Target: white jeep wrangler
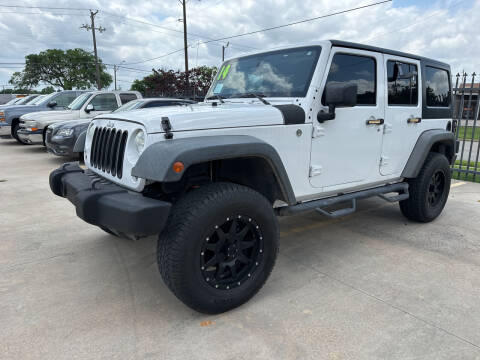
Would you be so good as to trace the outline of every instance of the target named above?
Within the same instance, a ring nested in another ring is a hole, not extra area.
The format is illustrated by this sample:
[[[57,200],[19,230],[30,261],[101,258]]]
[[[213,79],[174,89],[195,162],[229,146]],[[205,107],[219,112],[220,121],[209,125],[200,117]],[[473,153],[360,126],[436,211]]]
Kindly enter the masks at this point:
[[[91,124],[87,132],[84,161],[89,170],[84,170],[75,163],[67,163],[50,174],[50,187],[55,194],[67,198],[73,203],[80,218],[112,234],[135,239],[158,234],[158,266],[164,281],[179,299],[195,310],[206,313],[219,313],[237,307],[251,298],[263,285],[273,268],[279,247],[279,231],[276,217],[314,210],[332,218],[355,212],[357,199],[378,196],[390,202],[399,201],[402,213],[411,220],[426,222],[433,220],[441,213],[449,193],[451,175],[450,167],[456,156],[456,144],[453,132],[450,69],[447,64],[410,54],[340,41],[324,41],[314,45],[289,47],[228,60],[221,67],[203,103],[184,107],[170,107],[98,116]],[[339,210],[332,210],[331,205],[347,204]]]

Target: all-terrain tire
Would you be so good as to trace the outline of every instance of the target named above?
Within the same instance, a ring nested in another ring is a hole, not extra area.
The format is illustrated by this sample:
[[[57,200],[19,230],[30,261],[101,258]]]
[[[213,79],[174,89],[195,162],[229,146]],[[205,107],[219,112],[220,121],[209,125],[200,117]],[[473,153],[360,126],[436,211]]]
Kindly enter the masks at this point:
[[[213,314],[225,312],[246,302],[258,292],[269,276],[274,266],[279,246],[279,232],[278,223],[271,203],[261,194],[247,187],[231,183],[212,183],[189,192],[173,206],[166,227],[159,237],[157,255],[159,270],[164,281],[171,291],[186,305],[199,312]],[[210,261],[224,259],[214,266],[209,266],[206,257],[212,250]],[[225,263],[232,257],[235,270]],[[257,244],[245,250],[243,244]],[[238,240],[242,233],[246,234],[244,240]],[[245,258],[249,253],[251,258],[247,262]],[[240,250],[235,252],[237,244]],[[239,278],[243,272],[244,279]]]
[[[444,155],[438,153],[430,152],[427,157],[417,177],[413,179],[408,179],[409,187],[409,198],[400,202],[400,208],[403,215],[408,219],[425,223],[433,220],[440,215],[446,203],[449,194],[451,179],[451,172],[448,160]]]

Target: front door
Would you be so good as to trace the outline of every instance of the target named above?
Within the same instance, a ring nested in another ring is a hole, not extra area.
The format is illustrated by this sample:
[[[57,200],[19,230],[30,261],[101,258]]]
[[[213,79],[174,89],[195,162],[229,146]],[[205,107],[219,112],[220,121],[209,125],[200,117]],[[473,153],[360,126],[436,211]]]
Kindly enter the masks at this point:
[[[321,87],[323,93],[326,83],[354,83],[358,85],[357,98],[357,103],[356,107],[337,108],[335,119],[320,124],[316,119],[313,126],[310,180],[312,186],[324,189],[321,191],[333,191],[337,188],[353,187],[375,181],[379,176],[379,166],[382,143],[384,114],[384,83],[383,54],[359,50],[333,47],[327,65],[328,72],[322,82]]]
[[[90,100],[89,104],[93,105],[93,109],[86,117],[92,118],[100,114],[108,113],[118,108],[118,104],[117,99],[115,94],[111,93],[106,93],[102,94],[99,94],[95,96]]]

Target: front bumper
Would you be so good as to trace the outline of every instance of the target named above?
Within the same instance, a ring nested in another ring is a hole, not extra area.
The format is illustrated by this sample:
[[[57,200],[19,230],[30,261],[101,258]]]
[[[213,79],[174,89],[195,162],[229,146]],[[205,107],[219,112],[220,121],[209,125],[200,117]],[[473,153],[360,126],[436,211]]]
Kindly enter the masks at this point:
[[[170,203],[146,197],[141,194],[129,191],[99,176],[88,170],[84,170],[76,163],[67,163],[50,173],[50,188],[54,194],[66,198],[75,206],[77,215],[87,223],[106,228],[117,234],[130,238],[137,238],[157,234],[162,231],[166,223],[171,207]]]
[[[32,131],[28,131],[24,129],[21,129],[17,131],[17,133],[18,137],[24,142],[30,144],[43,144],[43,130]]]
[[[54,135],[52,136],[51,130],[47,130],[45,138],[45,143],[48,151],[58,156],[73,156],[78,155],[73,152],[77,137],[73,135],[69,137],[61,137]]]

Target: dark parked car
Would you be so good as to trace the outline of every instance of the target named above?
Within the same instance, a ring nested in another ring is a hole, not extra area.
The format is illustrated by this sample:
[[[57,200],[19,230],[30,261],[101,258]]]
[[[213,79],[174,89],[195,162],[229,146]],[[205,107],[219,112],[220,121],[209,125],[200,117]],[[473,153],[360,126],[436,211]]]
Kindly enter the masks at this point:
[[[48,151],[59,156],[67,156],[72,157],[79,156],[83,158],[84,143],[87,129],[92,119],[84,119],[77,121],[71,121],[54,124],[48,127],[46,131],[45,143]],[[139,109],[166,106],[179,106],[197,103],[194,101],[181,99],[165,98],[144,98],[131,101],[125,104],[113,112],[114,113]]]

